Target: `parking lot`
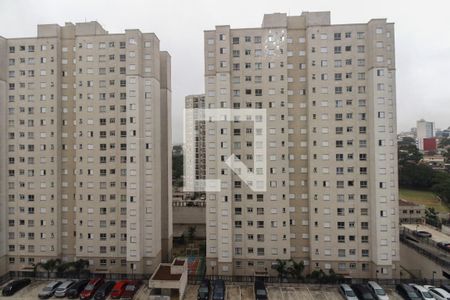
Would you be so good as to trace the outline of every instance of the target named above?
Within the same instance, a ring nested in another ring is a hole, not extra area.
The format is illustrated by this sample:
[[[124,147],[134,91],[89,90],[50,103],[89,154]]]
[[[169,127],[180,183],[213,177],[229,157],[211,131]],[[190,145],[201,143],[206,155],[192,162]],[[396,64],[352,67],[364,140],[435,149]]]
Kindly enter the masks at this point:
[[[278,300],[343,300],[342,296],[339,294],[337,286],[301,285],[289,287],[285,286],[268,285],[267,288],[269,299]],[[252,285],[226,285],[226,300],[247,300],[254,299],[254,291]],[[198,286],[189,285],[185,296],[185,300],[193,300],[197,299],[197,290]],[[385,289],[389,296],[390,300],[402,300],[402,298],[390,289]]]
[[[269,299],[278,300],[337,300],[341,300],[343,299],[339,293],[337,286],[323,285],[324,286],[314,285],[299,285],[291,286],[267,285],[267,288]],[[254,299],[254,289],[252,285],[226,284],[226,300],[247,300]],[[34,300],[38,299],[37,294],[51,281],[47,281],[34,281],[27,287],[19,291],[13,297],[4,297],[0,295],[0,300],[12,299],[17,300]],[[150,291],[146,284],[144,284],[137,293],[134,299],[137,300],[148,300],[149,298]],[[188,285],[184,300],[196,300],[198,285]],[[391,289],[385,288],[391,300],[400,300],[403,299],[399,296]],[[52,299],[56,299],[54,296]]]
[[[0,295],[0,300],[6,300],[6,299],[10,300],[14,299],[15,300],[34,300],[38,299],[38,293],[51,281],[41,280],[37,281],[34,281],[29,285],[16,293],[12,296],[8,297],[4,297]],[[150,292],[146,284],[144,284],[139,290],[136,294],[134,300],[148,300]],[[61,298],[52,297],[49,299],[59,299]]]

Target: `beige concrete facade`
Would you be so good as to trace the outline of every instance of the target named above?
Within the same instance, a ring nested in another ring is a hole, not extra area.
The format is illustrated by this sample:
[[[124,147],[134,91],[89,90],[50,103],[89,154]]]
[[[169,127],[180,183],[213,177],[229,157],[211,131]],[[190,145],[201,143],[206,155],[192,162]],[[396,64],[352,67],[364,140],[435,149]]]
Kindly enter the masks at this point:
[[[38,35],[34,38],[0,39],[0,64],[1,144],[1,177],[1,210],[6,216],[0,216],[0,255],[5,258],[7,270],[20,270],[47,259],[60,258],[66,261],[82,258],[90,260],[92,272],[149,273],[171,255],[171,116],[170,54],[160,51],[158,37],[152,33],[143,33],[138,30],[125,30],[125,34],[110,34],[96,22],[59,25],[38,25]]]
[[[308,271],[333,268],[336,272],[353,277],[397,277],[399,258],[395,83],[394,26],[383,19],[375,19],[363,24],[331,25],[329,12],[306,12],[299,16],[289,16],[279,13],[264,16],[261,28],[232,29],[228,26],[216,26],[215,30],[205,31],[205,108],[265,109],[267,116],[267,192],[253,192],[226,164],[226,160],[232,152],[251,169],[257,157],[253,155],[253,131],[251,122],[239,121],[206,122],[206,179],[222,179],[221,192],[207,192],[206,224],[207,228],[207,269],[209,273],[231,275],[263,273],[276,274],[272,267],[277,259],[292,259],[304,262]]]

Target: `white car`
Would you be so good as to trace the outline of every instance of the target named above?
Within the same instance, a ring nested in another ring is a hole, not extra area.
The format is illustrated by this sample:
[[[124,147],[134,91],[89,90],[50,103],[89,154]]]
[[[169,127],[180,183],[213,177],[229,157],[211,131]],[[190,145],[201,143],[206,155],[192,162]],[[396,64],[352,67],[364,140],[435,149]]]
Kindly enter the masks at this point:
[[[450,300],[450,293],[441,288],[431,287],[428,289],[430,293],[435,299],[440,300]]]
[[[410,284],[411,287],[420,295],[422,299],[426,300],[430,299],[429,300],[435,299],[431,294],[425,287],[415,284]]]
[[[344,298],[346,300],[358,300],[358,298],[355,294],[351,287],[349,285],[345,284],[341,284],[339,287],[339,291]]]
[[[377,300],[389,300],[389,297],[382,287],[379,284],[374,281],[369,281],[368,283],[368,287],[371,291]]]

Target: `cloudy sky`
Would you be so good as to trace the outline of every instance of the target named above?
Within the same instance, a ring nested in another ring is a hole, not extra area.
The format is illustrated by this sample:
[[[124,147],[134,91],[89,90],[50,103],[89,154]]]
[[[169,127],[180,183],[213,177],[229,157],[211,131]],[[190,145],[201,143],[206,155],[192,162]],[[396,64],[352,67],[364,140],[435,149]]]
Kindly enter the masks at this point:
[[[145,32],[155,32],[161,41],[161,49],[168,50],[172,56],[173,126],[173,139],[175,143],[182,141],[182,111],[185,95],[203,92],[203,30],[213,29],[215,25],[229,24],[233,27],[259,27],[264,13],[285,12],[291,15],[297,15],[304,11],[316,11],[327,10],[331,11],[332,23],[366,22],[372,18],[385,18],[396,24],[397,89],[398,119],[399,132],[415,126],[415,121],[422,118],[435,122],[437,127],[446,128],[450,126],[450,33],[449,2],[445,0],[418,1],[368,0],[260,0],[256,1],[230,0],[141,0],[41,0],[37,1],[25,0],[0,0],[0,35],[8,38],[13,37],[35,36],[37,23],[57,23],[61,25],[68,21],[73,22],[97,20],[111,33],[118,33],[128,29],[138,28]]]

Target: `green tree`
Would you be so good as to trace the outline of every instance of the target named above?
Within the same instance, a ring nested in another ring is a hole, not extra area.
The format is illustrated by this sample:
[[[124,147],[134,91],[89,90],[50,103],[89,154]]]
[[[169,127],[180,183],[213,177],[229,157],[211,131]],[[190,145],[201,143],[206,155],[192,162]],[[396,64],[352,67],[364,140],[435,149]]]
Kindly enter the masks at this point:
[[[329,273],[326,277],[327,284],[328,283],[335,283],[339,282],[339,280],[343,279],[343,276],[340,274],[338,274],[331,268],[328,273]]]
[[[291,260],[291,266],[288,267],[288,272],[294,279],[299,280],[303,279],[304,264],[303,261],[297,262],[296,262],[293,260]]]
[[[71,268],[71,263],[69,262],[60,262],[56,267],[56,271],[58,275],[59,276]]]
[[[432,183],[433,181],[432,190],[436,195],[437,195],[447,204],[449,204],[450,200],[450,176],[447,172],[439,171],[434,171],[433,176]]]
[[[418,163],[423,157],[423,155],[418,149],[416,146],[415,142],[415,140],[413,144],[409,139],[412,139],[410,138],[404,138],[402,141],[398,142],[398,155],[399,165],[403,166],[405,163],[410,162]]]
[[[276,259],[277,263],[275,267],[275,269],[278,273],[280,280],[281,281],[283,277],[285,277],[288,271],[288,268],[287,261],[285,260]]]
[[[322,269],[318,270],[313,270],[309,276],[309,277],[313,283],[319,283],[321,284],[326,282],[326,275]]]
[[[426,223],[436,227],[439,227],[441,222],[440,221],[437,213],[434,207],[428,207],[425,211],[425,215]]]
[[[405,162],[405,164],[399,167],[399,185],[402,187],[407,187],[419,189],[427,189],[431,187],[433,182],[433,169],[427,165],[411,163],[412,162]]]
[[[450,161],[450,147],[449,149],[445,149],[447,150],[442,153],[442,154],[444,157],[446,163],[449,163]]]
[[[189,242],[192,242],[194,240],[196,232],[196,226],[190,226],[188,229],[188,238]]]
[[[84,272],[86,272],[89,266],[89,262],[88,260],[80,259],[70,263],[70,269],[74,271],[77,275],[79,277]]]
[[[450,138],[448,137],[443,137],[445,138],[441,138],[439,141],[438,147],[441,148],[446,148],[444,147],[450,146]]]
[[[47,271],[47,277],[50,278],[50,274],[56,270],[61,261],[60,259],[51,259],[49,260],[48,260],[44,263],[39,263],[35,265],[35,266],[36,271],[39,267],[40,268],[44,270]]]

